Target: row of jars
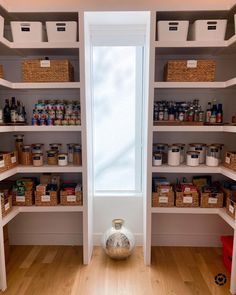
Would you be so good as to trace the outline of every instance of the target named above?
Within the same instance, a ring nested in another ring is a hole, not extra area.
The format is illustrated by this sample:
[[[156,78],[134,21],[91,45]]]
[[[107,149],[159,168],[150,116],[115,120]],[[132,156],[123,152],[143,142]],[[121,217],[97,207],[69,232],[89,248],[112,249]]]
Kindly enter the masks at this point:
[[[216,167],[221,163],[222,156],[223,144],[211,144],[207,145],[203,143],[192,143],[188,145],[188,149],[185,156],[185,144],[178,143],[169,145],[164,143],[153,144],[153,166],[160,166],[166,163],[170,166],[178,166],[184,163],[186,157],[186,165],[194,167],[202,164],[206,164],[207,166]]]
[[[50,149],[46,153],[46,163],[49,165],[53,165],[66,166],[70,164],[81,166],[82,164],[82,152],[80,144],[71,143],[67,144],[67,153],[62,152],[62,143],[51,143],[49,145]],[[15,135],[15,139],[16,149],[18,151],[19,159],[19,163],[23,165],[32,165],[38,167],[44,165],[44,144],[40,143],[33,144],[29,145],[24,144],[23,139],[24,135]]]

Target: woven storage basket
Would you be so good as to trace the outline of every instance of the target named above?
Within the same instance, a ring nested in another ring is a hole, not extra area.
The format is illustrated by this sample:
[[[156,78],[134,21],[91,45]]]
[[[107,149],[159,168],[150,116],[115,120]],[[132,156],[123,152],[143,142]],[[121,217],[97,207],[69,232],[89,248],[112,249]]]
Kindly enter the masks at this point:
[[[73,68],[69,61],[67,60],[54,60],[50,61],[50,67],[43,67],[41,66],[41,62],[46,62],[43,60],[28,60],[22,62],[22,69],[23,81],[26,82],[67,82],[74,81],[74,75]]]
[[[233,170],[236,171],[236,152],[234,151],[227,151],[225,154],[224,161],[224,165],[225,167]]]
[[[17,196],[16,193],[13,193],[13,206],[32,206],[33,204],[33,191],[25,191],[25,195],[23,196]]]
[[[165,81],[170,82],[211,82],[215,80],[215,76],[216,62],[212,60],[198,60],[196,66],[197,67],[191,67],[191,61],[183,60],[171,60],[173,61],[168,61],[168,62],[165,68],[164,79]]]
[[[227,197],[226,206],[226,213],[234,219],[236,219],[236,196],[231,196],[233,197]]]
[[[181,192],[176,191],[176,207],[198,207],[199,205],[199,196],[198,192],[192,192],[187,193]]]
[[[7,198],[3,196],[1,196],[1,205],[2,213],[2,217],[6,216],[12,209],[12,197],[10,194]]]
[[[68,192],[64,191],[60,191],[60,204],[63,205],[76,205],[81,206],[82,204],[82,192],[76,192],[75,195],[69,195]]]
[[[0,65],[0,78],[2,78],[3,80],[4,76],[3,67],[4,66]]]
[[[202,209],[203,208],[221,208],[223,207],[224,195],[223,193],[201,193],[201,197],[200,201]]]
[[[174,207],[174,193],[173,191],[163,195],[157,192],[153,192],[152,195],[152,207]]]
[[[58,205],[58,192],[52,191],[51,190],[50,194],[46,194],[46,195],[41,192],[35,191],[35,205],[38,206],[54,206]]]
[[[17,151],[12,152],[8,152],[2,151],[4,152],[0,152],[0,172],[4,172],[5,171],[13,168],[17,166],[18,164],[17,155]]]

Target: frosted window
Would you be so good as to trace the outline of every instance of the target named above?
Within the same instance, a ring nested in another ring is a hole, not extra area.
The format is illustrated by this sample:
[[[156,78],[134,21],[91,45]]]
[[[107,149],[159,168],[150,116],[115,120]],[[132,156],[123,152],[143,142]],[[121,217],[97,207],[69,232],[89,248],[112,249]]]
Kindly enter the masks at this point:
[[[108,192],[141,192],[141,106],[140,108],[142,93],[142,69],[140,59],[142,48],[134,46],[93,46],[93,53],[93,139],[94,187],[95,193]]]

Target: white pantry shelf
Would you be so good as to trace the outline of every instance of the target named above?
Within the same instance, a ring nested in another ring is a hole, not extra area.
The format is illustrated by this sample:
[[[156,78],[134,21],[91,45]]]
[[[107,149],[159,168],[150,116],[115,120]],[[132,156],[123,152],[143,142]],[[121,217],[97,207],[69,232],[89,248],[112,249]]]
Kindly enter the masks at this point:
[[[2,226],[6,225],[8,223],[20,213],[39,213],[58,212],[83,212],[83,206],[66,206],[59,205],[55,206],[13,206],[13,208],[11,212],[2,219]]]
[[[164,126],[158,125],[160,126],[153,126],[153,132],[223,132],[224,130],[224,126],[189,126],[185,125],[179,126]],[[234,128],[228,129],[232,131],[226,131],[229,132],[236,132],[236,126],[231,126],[229,126]]]
[[[64,131],[68,132],[72,132],[76,131],[77,132],[81,132],[81,126],[79,125],[75,125],[77,126],[14,126],[14,132],[64,132]],[[1,126],[0,128],[0,133],[1,131]]]
[[[196,173],[211,173],[209,174],[221,173],[221,167],[210,167],[203,164],[200,165],[196,167],[191,167],[184,164],[178,166],[174,166],[164,165],[160,166],[152,167],[152,172],[155,173]]]
[[[5,37],[0,37],[0,50],[2,55],[78,55],[79,51],[80,43],[78,42],[27,42],[29,43],[24,42],[20,43],[12,42],[8,41]]]
[[[154,88],[161,89],[223,89],[236,88],[236,78],[232,78],[232,79],[226,81],[218,82],[155,82],[154,84]]]
[[[18,90],[23,89],[27,90],[40,89],[79,89],[81,85],[80,82],[38,82],[33,83],[29,82],[28,83],[24,82],[11,82],[4,79],[0,79],[0,88],[16,89]]]
[[[17,168],[17,173],[82,173],[83,169],[82,170],[82,166],[78,166],[70,165],[66,166],[48,165],[44,165],[39,167],[31,166],[27,166],[19,165]]]

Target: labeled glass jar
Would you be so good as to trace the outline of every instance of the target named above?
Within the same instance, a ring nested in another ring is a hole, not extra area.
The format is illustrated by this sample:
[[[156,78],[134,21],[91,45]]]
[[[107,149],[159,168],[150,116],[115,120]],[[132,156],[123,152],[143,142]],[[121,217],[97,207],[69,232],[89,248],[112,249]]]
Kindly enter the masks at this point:
[[[153,166],[161,166],[162,164],[162,153],[154,153],[153,156]]]
[[[62,154],[58,154],[58,165],[61,166],[67,166],[68,164],[68,155],[65,153],[60,153]]]
[[[181,164],[184,163],[185,159],[185,144],[181,143],[175,143],[172,145],[177,146],[181,147],[180,148],[180,162]]]
[[[43,166],[43,154],[41,153],[34,153],[32,156],[33,162],[33,166],[40,167],[38,166]]]
[[[223,153],[224,144],[220,143],[215,143],[210,145],[217,146],[219,147],[219,163],[222,163]]]
[[[187,160],[186,162],[187,166],[193,166],[191,167],[199,166],[200,164],[200,152],[194,151],[188,151],[187,154]]]
[[[206,164],[206,165],[211,167],[215,167],[219,166],[220,162],[220,147],[216,145],[208,145],[207,147]]]
[[[37,154],[42,153],[43,155],[43,152],[44,144],[38,143],[34,144],[32,144],[32,153],[35,154],[36,153]]]
[[[68,159],[68,163],[73,163],[73,159],[74,149],[73,150],[74,144],[73,143],[69,143],[68,145],[67,143],[67,149]]]
[[[157,144],[153,144],[153,154],[156,153],[161,153],[162,155],[162,162],[163,164],[167,163],[168,148],[168,144],[164,143],[155,143]]]
[[[22,148],[24,143],[23,142],[24,135],[22,134],[17,134],[19,135],[14,135],[15,139],[15,146],[16,150],[18,153],[18,160],[21,165],[22,163]]]
[[[206,155],[206,144],[202,143],[190,143],[189,146],[189,151],[195,151],[200,153],[200,157],[199,162],[200,164],[204,164],[205,163]]]
[[[179,166],[180,164],[180,147],[175,145],[169,145],[168,150],[168,165],[171,166]]]
[[[82,154],[81,145],[77,144],[74,144],[73,149],[73,164],[76,165],[81,166],[82,164]]]
[[[58,152],[55,150],[51,150],[47,151],[47,164],[50,165],[57,165],[58,163]]]
[[[50,150],[54,150],[58,152],[59,154],[61,152],[61,148],[62,144],[58,143],[51,143],[50,145],[49,143],[50,149]]]
[[[21,159],[21,164],[24,165],[30,165],[34,164],[32,162],[32,154],[31,145],[24,145],[22,146]]]

